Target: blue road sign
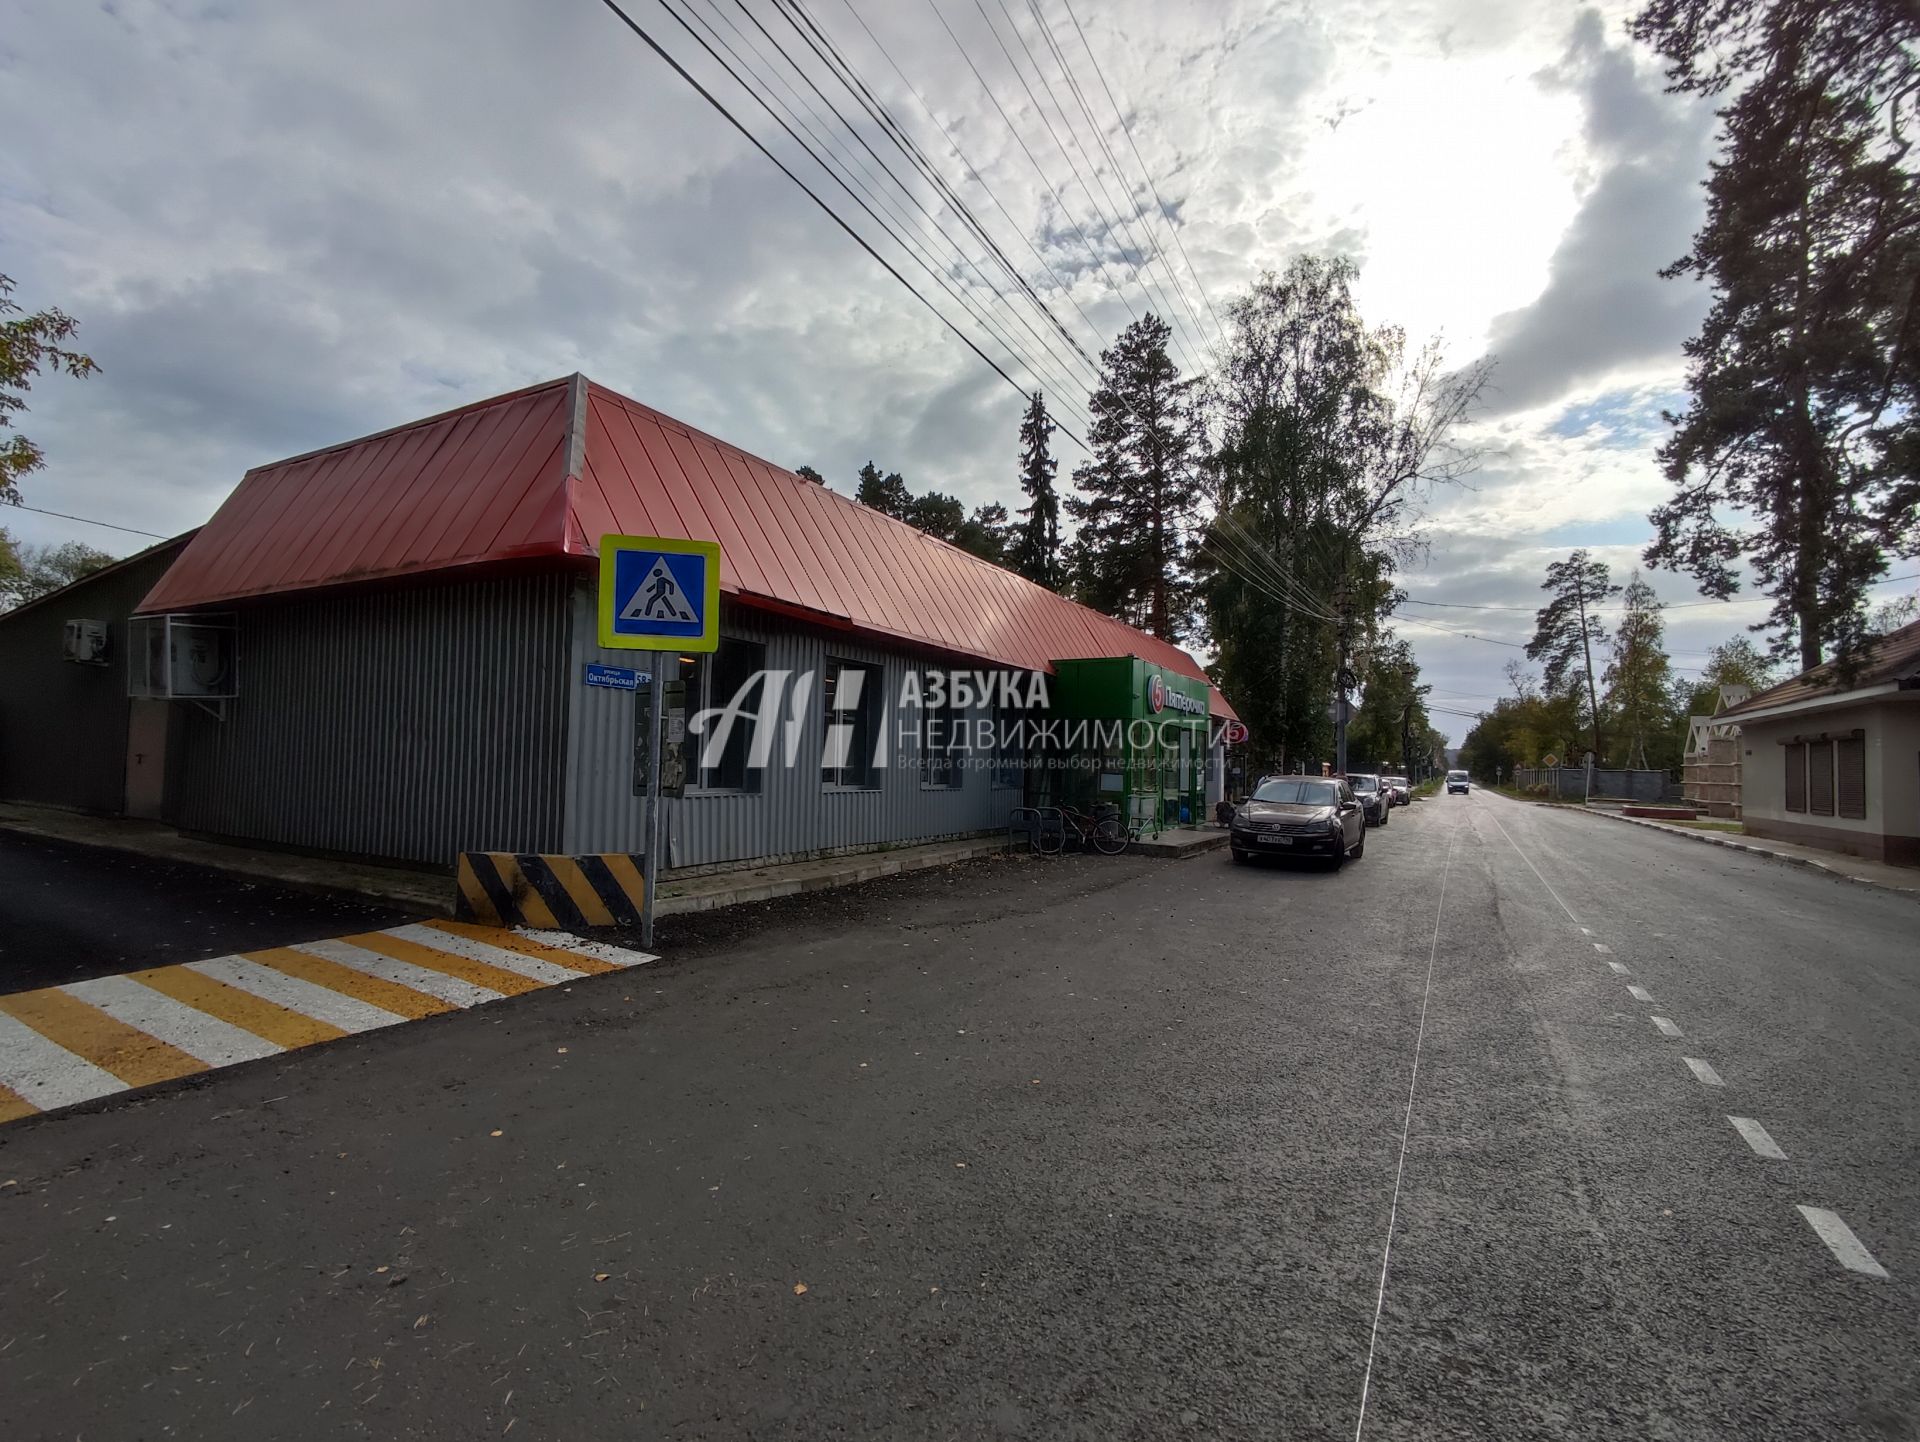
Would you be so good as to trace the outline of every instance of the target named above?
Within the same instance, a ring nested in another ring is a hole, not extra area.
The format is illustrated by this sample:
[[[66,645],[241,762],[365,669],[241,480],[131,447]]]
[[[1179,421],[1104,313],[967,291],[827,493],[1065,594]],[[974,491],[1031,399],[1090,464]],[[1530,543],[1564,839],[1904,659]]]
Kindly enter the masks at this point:
[[[601,542],[598,640],[604,648],[712,652],[718,645],[720,554],[718,543],[658,538],[606,535]]]
[[[585,667],[584,681],[587,686],[634,691],[638,689],[642,680],[641,673],[632,669],[589,663]]]

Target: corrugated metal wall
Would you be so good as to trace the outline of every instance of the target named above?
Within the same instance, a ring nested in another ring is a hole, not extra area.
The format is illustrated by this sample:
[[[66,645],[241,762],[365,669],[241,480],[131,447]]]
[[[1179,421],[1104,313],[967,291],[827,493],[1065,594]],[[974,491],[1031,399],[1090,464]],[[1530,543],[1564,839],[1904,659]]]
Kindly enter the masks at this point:
[[[0,617],[0,798],[39,802],[107,813],[120,813],[125,802],[129,711],[126,680],[127,617],[169,567],[185,541],[158,547],[122,568],[88,580],[30,607]],[[63,623],[80,617],[105,622],[108,636],[107,665],[76,664],[62,659]]]
[[[664,866],[682,867],[822,852],[972,833],[1004,826],[1008,811],[1021,801],[1018,790],[995,787],[987,769],[962,768],[959,788],[923,788],[917,756],[891,757],[878,790],[839,791],[822,785],[819,763],[825,738],[820,674],[828,657],[883,666],[889,715],[908,665],[927,666],[845,635],[819,631],[729,603],[723,606],[722,634],[765,644],[767,667],[814,674],[811,699],[803,714],[797,766],[783,767],[778,744],[758,794],[689,794],[666,804]],[[650,653],[606,650],[597,647],[593,582],[583,582],[573,595],[574,645],[568,680],[571,690],[566,851],[644,851],[644,800],[632,794],[635,714],[645,698],[627,692],[583,686],[581,676],[587,662],[647,671]]]
[[[177,702],[167,818],[183,828],[312,849],[450,865],[460,849],[558,850],[563,819],[570,577],[557,573],[322,596],[238,608],[238,693],[224,721]]]

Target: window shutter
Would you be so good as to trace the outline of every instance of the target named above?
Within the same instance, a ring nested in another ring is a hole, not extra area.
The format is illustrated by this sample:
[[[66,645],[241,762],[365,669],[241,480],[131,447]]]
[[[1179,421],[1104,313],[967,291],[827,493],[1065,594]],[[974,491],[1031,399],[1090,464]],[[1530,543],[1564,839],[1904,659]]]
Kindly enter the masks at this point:
[[[1807,743],[1807,764],[1808,812],[1815,815],[1830,816],[1834,814],[1834,787],[1833,744],[1829,739]]]
[[[1807,809],[1806,778],[1806,745],[1800,742],[1792,742],[1783,747],[1785,762],[1785,811],[1804,813]]]
[[[1865,819],[1867,815],[1865,744],[1863,736],[1841,738],[1836,744],[1836,762],[1839,815],[1844,818]]]

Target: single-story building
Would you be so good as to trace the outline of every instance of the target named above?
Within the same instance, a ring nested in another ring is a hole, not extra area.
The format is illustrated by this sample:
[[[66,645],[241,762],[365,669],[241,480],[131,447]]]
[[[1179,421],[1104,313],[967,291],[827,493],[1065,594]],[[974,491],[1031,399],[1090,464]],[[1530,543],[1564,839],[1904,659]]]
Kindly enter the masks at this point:
[[[1023,802],[1113,803],[1137,823],[1200,820],[1222,784],[1221,728],[1234,713],[1190,654],[575,375],[252,470],[203,528],[0,619],[0,795],[157,816],[198,835],[445,867],[463,850],[581,853],[641,851],[648,653],[601,649],[596,630],[599,539],[610,534],[716,541],[722,549],[719,650],[658,658],[668,705],[664,869],[751,864],[993,831]],[[718,743],[715,715],[736,712]]]
[[[1851,682],[1844,685],[1830,662],[1717,713],[1714,723],[1739,727],[1741,815],[1749,834],[1819,846],[1890,863],[1920,866],[1920,621],[1880,638],[1868,650]]]

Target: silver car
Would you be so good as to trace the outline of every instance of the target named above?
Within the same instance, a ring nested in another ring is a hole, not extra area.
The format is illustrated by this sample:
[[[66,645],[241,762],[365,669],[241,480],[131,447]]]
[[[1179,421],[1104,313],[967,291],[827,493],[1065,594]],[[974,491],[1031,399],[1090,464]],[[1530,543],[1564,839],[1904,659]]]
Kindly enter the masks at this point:
[[[1370,774],[1350,774],[1347,779],[1363,808],[1366,824],[1384,827],[1390,821],[1391,794],[1379,776]]]

